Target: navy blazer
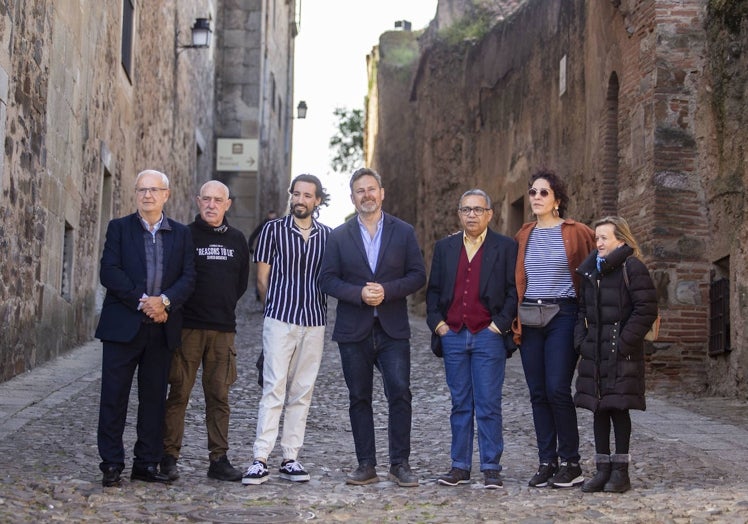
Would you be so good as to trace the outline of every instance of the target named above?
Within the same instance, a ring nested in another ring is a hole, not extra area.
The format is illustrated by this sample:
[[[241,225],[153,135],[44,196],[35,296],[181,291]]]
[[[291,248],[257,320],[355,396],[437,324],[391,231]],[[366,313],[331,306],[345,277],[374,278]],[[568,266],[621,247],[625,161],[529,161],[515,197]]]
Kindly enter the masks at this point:
[[[107,290],[95,336],[102,340],[121,343],[127,343],[134,340],[146,315],[138,310],[139,300],[146,292],[147,269],[143,236],[144,229],[137,213],[109,221],[100,269],[100,282]],[[168,347],[173,350],[181,343],[182,306],[193,292],[196,274],[194,263],[195,251],[189,229],[184,225],[164,217],[171,229],[162,229],[158,234],[162,237],[164,258],[163,262],[162,293],[168,297],[171,303],[165,327]]]
[[[384,287],[384,300],[376,309],[382,329],[393,339],[408,339],[410,335],[407,305],[407,296],[415,292],[425,284],[426,276],[423,258],[419,248],[413,227],[400,219],[385,213],[384,217],[380,249],[375,273],[371,271],[366,254],[357,215],[335,229],[328,237],[319,278],[320,285],[323,292],[338,299],[336,320],[332,340],[345,343],[362,341],[370,334],[374,321],[374,308],[362,302],[361,293],[367,282],[378,282]]]
[[[483,252],[479,286],[480,299],[485,308],[489,311],[493,322],[503,334],[511,334],[511,325],[516,313],[518,297],[514,279],[518,245],[514,240],[488,229],[482,248]],[[438,354],[434,345],[439,342],[440,337],[434,333],[440,321],[446,321],[448,311],[452,303],[458,266],[463,246],[463,231],[438,241],[435,245],[426,297],[427,307],[427,323],[432,332],[432,349]]]

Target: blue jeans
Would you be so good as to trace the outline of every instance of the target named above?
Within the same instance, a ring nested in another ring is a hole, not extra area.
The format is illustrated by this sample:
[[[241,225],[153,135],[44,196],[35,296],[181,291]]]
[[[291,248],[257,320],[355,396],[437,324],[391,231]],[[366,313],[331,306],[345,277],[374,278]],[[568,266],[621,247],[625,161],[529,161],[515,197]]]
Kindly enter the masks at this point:
[[[349,390],[349,414],[357,458],[360,465],[377,466],[372,402],[374,366],[380,371],[389,408],[388,429],[390,464],[397,464],[408,461],[410,451],[410,438],[412,414],[410,382],[410,345],[408,339],[393,339],[384,332],[377,321],[371,331],[364,340],[352,343],[339,343],[339,348],[344,376]]]
[[[578,462],[580,458],[577,416],[571,393],[571,385],[578,357],[573,345],[573,335],[578,309],[576,301],[562,301],[560,305],[560,311],[547,326],[540,328],[522,327],[522,337],[520,353],[526,380],[529,389],[540,463],[553,463],[560,457],[561,461]]]
[[[486,328],[474,334],[464,327],[459,333],[448,331],[442,338],[443,355],[447,382],[451,394],[452,406],[450,419],[452,434],[451,455],[453,467],[471,471],[474,434],[474,416],[478,427],[478,439],[480,455],[480,470],[501,470],[500,460],[503,452],[502,415],[502,389],[505,375],[506,351],[503,337]]]

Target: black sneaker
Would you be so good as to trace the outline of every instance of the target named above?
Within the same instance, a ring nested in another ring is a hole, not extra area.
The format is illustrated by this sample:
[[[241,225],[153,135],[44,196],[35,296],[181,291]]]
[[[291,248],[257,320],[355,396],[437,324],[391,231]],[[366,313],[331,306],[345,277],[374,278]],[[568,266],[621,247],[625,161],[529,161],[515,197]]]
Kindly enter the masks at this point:
[[[459,484],[466,484],[470,483],[470,471],[461,469],[453,467],[447,474],[441,476],[436,480],[440,484],[450,486],[456,486]]]
[[[484,487],[487,489],[498,489],[503,487],[503,482],[499,470],[492,469],[488,470],[484,470]]]
[[[263,483],[268,480],[269,472],[266,464],[259,460],[255,460],[244,475],[241,482],[245,485],[258,485]]]
[[[179,478],[179,474],[177,466],[177,458],[172,455],[168,454],[164,454],[162,459],[160,463],[160,472],[165,475],[171,480],[175,480]]]
[[[561,462],[558,471],[548,482],[553,488],[565,488],[572,487],[584,483],[584,478],[582,475],[582,470],[578,463],[568,462]]]
[[[531,487],[544,487],[548,485],[548,480],[557,472],[558,468],[556,463],[541,463],[537,471],[527,484]]]
[[[233,467],[225,454],[218,459],[214,461],[211,460],[207,476],[210,478],[223,481],[237,481],[241,480],[243,475],[241,470]]]
[[[295,460],[290,459],[288,460],[284,460],[279,470],[281,479],[298,482],[305,482],[310,480],[310,476],[307,471],[305,471],[301,463]]]

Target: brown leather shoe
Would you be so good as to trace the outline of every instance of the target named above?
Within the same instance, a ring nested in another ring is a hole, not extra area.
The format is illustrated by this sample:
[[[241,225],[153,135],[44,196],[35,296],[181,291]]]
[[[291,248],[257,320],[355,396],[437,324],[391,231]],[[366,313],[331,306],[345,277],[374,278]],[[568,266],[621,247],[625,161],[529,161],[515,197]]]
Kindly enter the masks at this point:
[[[368,464],[360,464],[357,469],[348,476],[346,480],[346,484],[353,485],[364,485],[379,482],[375,467]]]
[[[391,465],[388,476],[388,480],[395,482],[399,487],[414,487],[419,485],[419,479],[412,471],[407,461],[400,463]]]

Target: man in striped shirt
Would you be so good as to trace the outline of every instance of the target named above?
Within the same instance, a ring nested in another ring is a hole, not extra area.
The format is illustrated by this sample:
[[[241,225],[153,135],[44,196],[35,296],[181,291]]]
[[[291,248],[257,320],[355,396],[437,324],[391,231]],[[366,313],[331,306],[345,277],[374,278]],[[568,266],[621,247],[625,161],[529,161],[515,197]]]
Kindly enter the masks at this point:
[[[307,173],[295,177],[290,186],[290,213],[284,217],[267,222],[261,231],[254,259],[257,264],[257,288],[264,305],[263,342],[264,363],[262,373],[264,382],[257,420],[256,438],[253,449],[254,460],[242,479],[243,484],[256,485],[265,482],[269,475],[267,461],[278,436],[281,412],[288,393],[281,443],[282,459],[279,477],[292,481],[308,481],[310,477],[297,458],[304,439],[305,427],[313,390],[322,356],[326,318],[326,297],[319,289],[318,276],[327,239],[331,228],[321,224],[314,218],[320,205],[326,205],[329,197],[318,178]]]

